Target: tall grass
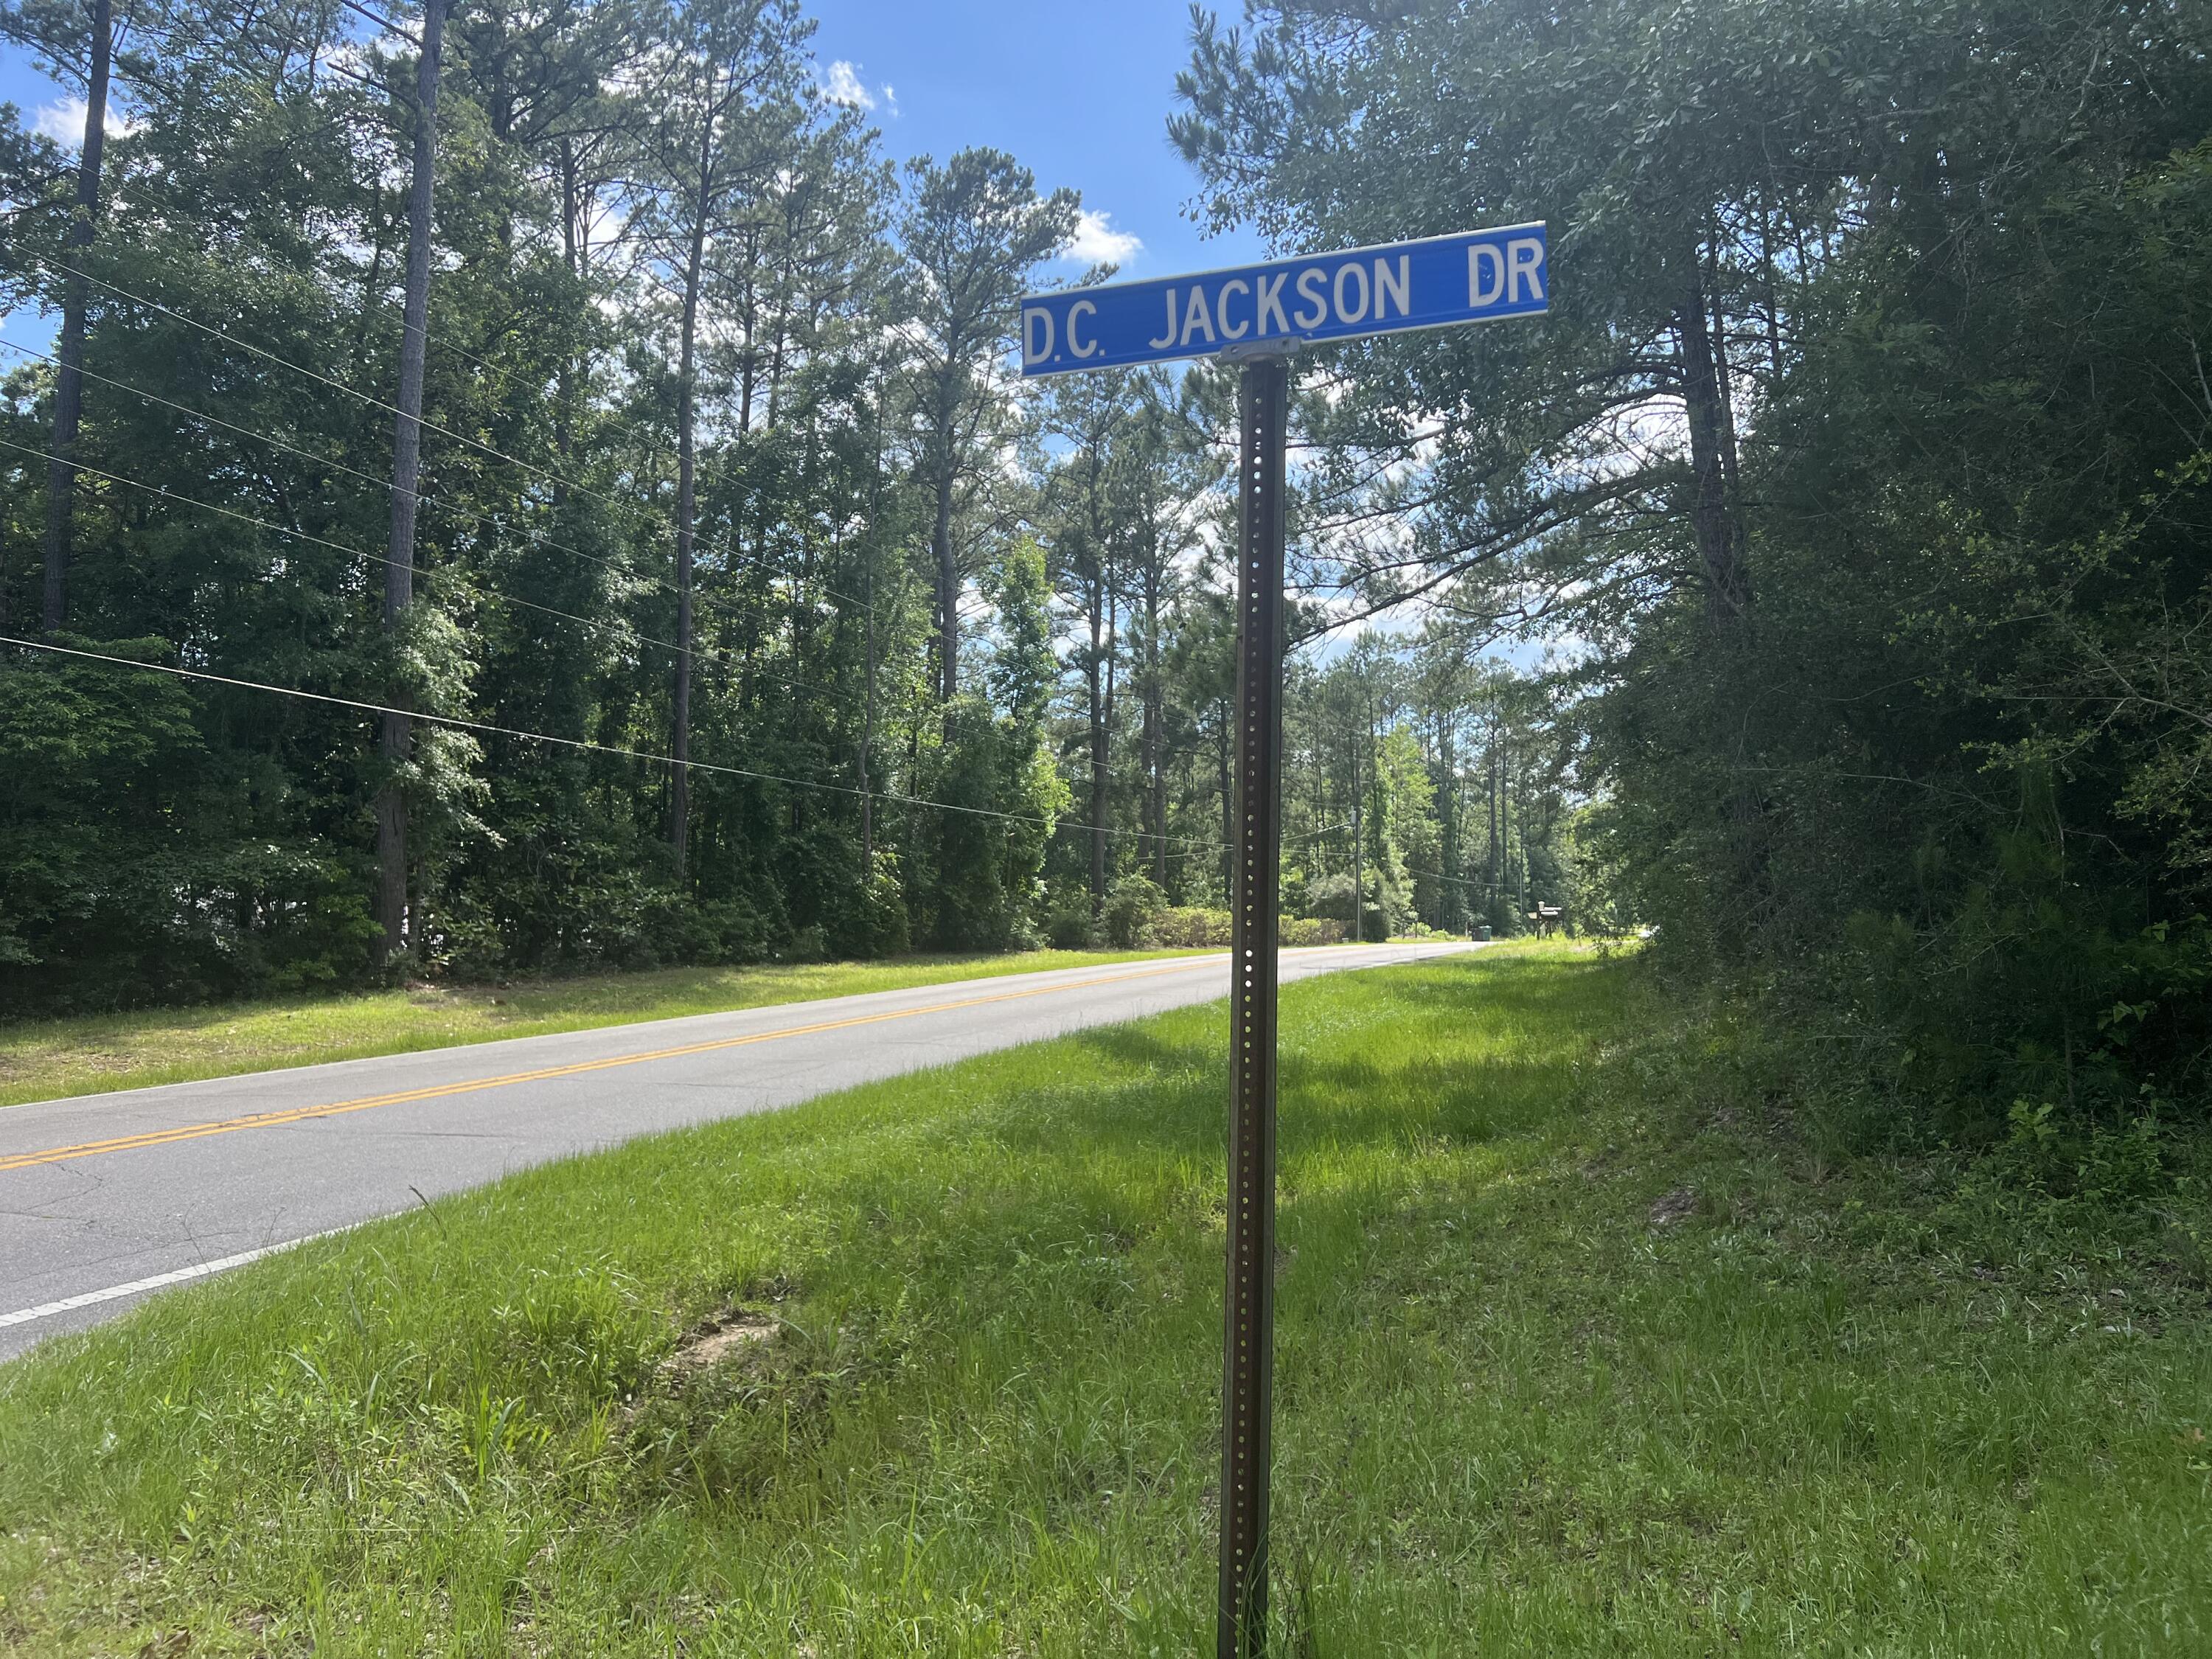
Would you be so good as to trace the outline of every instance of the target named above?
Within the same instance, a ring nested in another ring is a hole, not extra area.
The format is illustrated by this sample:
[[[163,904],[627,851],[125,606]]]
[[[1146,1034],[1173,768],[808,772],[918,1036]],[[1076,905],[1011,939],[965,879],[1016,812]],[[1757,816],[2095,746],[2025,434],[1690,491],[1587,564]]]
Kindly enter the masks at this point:
[[[188,1629],[193,1654],[277,1654],[1188,1655],[1210,1644],[1222,1208],[1222,1026],[1216,1008],[1085,1035],[545,1169],[153,1303],[120,1323],[0,1370],[0,1633],[26,1653],[112,1654]],[[2127,1247],[2014,1259],[1891,1166],[1837,1167],[1640,992],[1633,965],[1541,946],[1302,983],[1285,994],[1274,1596],[1285,1654],[2185,1654],[2212,1651],[2212,1405],[2204,1292]]]

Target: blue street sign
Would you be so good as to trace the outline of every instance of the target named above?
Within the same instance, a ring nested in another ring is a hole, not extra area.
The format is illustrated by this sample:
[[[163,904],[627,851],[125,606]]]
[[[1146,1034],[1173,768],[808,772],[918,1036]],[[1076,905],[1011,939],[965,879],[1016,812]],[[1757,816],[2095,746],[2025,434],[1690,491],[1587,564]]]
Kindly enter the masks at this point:
[[[1024,378],[1212,355],[1271,340],[1322,341],[1543,313],[1549,307],[1546,228],[1536,223],[1328,253],[1265,264],[1125,284],[1064,289],[1022,300],[1021,334]]]

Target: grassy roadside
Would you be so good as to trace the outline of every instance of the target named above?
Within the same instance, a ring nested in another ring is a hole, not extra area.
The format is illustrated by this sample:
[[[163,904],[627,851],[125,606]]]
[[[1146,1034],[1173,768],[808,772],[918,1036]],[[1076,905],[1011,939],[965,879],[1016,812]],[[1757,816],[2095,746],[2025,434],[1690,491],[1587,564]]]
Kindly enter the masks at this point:
[[[1042,951],[1006,955],[920,956],[883,962],[692,968],[516,981],[506,986],[422,986],[340,997],[321,996],[130,1014],[0,1023],[0,1105],[528,1036],[1055,969],[1187,953]]]
[[[1221,1219],[1218,1008],[1084,1036],[545,1169],[177,1295],[0,1370],[0,1644],[73,1659],[191,1636],[191,1654],[1188,1655],[1208,1643]],[[1713,1030],[1673,1030],[1629,965],[1548,946],[1509,948],[1294,986],[1285,994],[1276,1560],[1287,1655],[2200,1654],[2212,1648],[2212,1331],[2204,1286],[2133,1224],[2061,1234],[1960,1196],[1934,1166],[1845,1158]]]

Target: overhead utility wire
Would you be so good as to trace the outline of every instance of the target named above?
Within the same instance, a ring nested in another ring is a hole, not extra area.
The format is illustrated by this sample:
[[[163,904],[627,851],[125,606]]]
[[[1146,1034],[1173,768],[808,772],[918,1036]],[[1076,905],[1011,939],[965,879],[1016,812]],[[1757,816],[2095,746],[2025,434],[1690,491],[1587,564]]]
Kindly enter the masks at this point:
[[[73,267],[34,253],[26,256],[53,271],[79,278],[129,301],[137,303],[385,412],[399,416],[397,406],[344,382],[286,358],[235,333],[185,315],[164,303]],[[574,493],[620,509],[637,504],[574,482],[551,470],[527,461],[428,419],[417,416],[417,425]],[[726,547],[720,551],[737,562],[762,565],[772,574],[795,581],[799,580],[761,558]],[[832,596],[865,607],[866,602],[823,584],[822,588]],[[213,266],[216,262],[203,258],[203,263]]]
[[[70,460],[73,471],[152,494],[176,504],[206,511],[257,528],[387,566],[396,563],[391,558],[237,510],[184,496],[164,487]],[[689,649],[640,632],[626,622],[590,619],[489,587],[483,590],[489,598],[587,628],[622,634],[635,643],[659,647],[700,661],[727,667],[732,664],[727,653]],[[808,682],[787,680],[770,671],[754,666],[747,670],[803,689],[820,690],[850,701],[852,696]],[[0,438],[0,447],[50,462],[57,459],[46,452]]]
[[[402,332],[420,332],[425,343],[497,378],[502,383],[512,383],[522,374],[520,368],[500,365],[429,331],[426,325],[417,328],[401,319]],[[679,453],[675,445],[654,434],[646,425],[606,410],[601,418],[618,429],[635,437],[646,449],[671,457]],[[698,459],[695,452],[695,469],[702,478],[734,482],[734,475],[729,468]],[[824,592],[866,610],[872,608],[866,600],[822,582],[816,583]],[[738,556],[742,561],[766,564],[765,556]],[[787,571],[779,572],[795,582],[810,580]]]
[[[920,797],[860,788],[696,760],[684,760],[647,750],[532,732],[461,717],[395,708],[332,695],[112,655],[15,635],[0,635],[0,643],[111,665],[164,674],[180,678],[254,690],[379,714],[404,714],[416,720],[469,731],[545,743],[576,750],[799,788],[1003,821],[1025,823],[1054,833],[1064,830],[1122,836],[1148,835],[1143,832],[957,805]],[[1218,847],[1191,836],[1170,839]]]
[[[184,415],[269,445],[310,462],[361,479],[393,494],[410,494],[420,503],[479,526],[498,528],[497,521],[489,515],[453,506],[418,491],[405,491],[393,480],[369,473],[270,435],[168,399],[143,388],[84,369],[85,376]],[[672,594],[678,591],[666,578],[624,569],[621,565],[526,529],[521,533],[537,545],[573,555],[624,579],[635,577]],[[68,463],[75,469],[143,489],[155,489],[173,501],[216,512],[229,511],[137,480],[102,472],[74,461]],[[752,665],[746,669],[794,688],[811,690],[848,702],[855,701],[854,695],[820,683],[793,678]],[[52,364],[58,360],[31,349],[0,338],[0,347]],[[694,590],[708,602],[708,608],[735,618],[736,612],[725,609],[727,602],[709,590]],[[596,623],[563,612],[548,611],[550,614],[596,627],[614,625]],[[487,592],[537,609],[546,609],[489,586]],[[678,652],[682,648],[636,633],[632,628],[633,637]],[[387,563],[391,561],[363,550],[340,549]],[[284,526],[265,526],[283,535],[302,534]],[[716,653],[695,651],[684,653],[711,659]],[[44,453],[14,446],[26,453]]]
[[[520,368],[501,365],[470,350],[453,340],[432,332],[426,325],[419,328],[401,320],[403,333],[420,332],[426,343],[507,382],[515,381],[523,372]],[[643,446],[661,454],[676,454],[675,446],[641,423],[607,410],[601,417],[618,429],[636,438]],[[703,476],[729,481],[733,475],[724,466],[696,460],[698,471]],[[675,297],[674,291],[658,283],[653,284]]]
[[[354,0],[340,0],[340,3],[346,9],[420,47],[422,44],[421,37],[393,20]]]
[[[401,319],[402,333],[419,333],[425,343],[499,379],[501,383],[512,383],[521,374],[519,368],[497,364],[429,330],[427,325],[412,325]],[[673,456],[678,453],[674,444],[655,434],[642,424],[607,410],[602,417],[622,431],[636,438],[645,447],[657,453]],[[748,556],[735,552],[733,545],[728,550],[739,562],[759,564],[796,582],[807,580],[772,565],[764,556]],[[702,477],[732,481],[732,474],[726,468],[695,458],[695,465]],[[820,581],[817,583],[823,592],[866,610],[872,608],[866,600]],[[675,297],[675,291],[657,282],[653,284]]]

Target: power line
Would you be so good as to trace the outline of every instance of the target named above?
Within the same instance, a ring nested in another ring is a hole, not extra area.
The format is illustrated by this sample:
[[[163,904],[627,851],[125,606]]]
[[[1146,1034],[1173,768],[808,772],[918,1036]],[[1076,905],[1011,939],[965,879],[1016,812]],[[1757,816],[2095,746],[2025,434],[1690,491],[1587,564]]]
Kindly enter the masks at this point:
[[[0,635],[0,643],[102,664],[295,698],[377,714],[399,714],[416,720],[462,730],[545,743],[575,750],[748,780],[1038,827],[1051,834],[1064,830],[1097,831],[1125,836],[1146,833],[963,805],[889,792],[870,790],[696,760],[683,760],[647,750],[533,732],[458,716],[438,714],[196,670],[146,662],[14,635]],[[1217,847],[1192,837],[1173,837],[1178,841]]]
[[[410,494],[419,503],[475,526],[501,528],[495,519],[417,491],[404,491],[395,481],[319,454],[286,441],[191,407],[139,386],[87,369],[79,370],[88,378],[191,418],[263,443],[317,465],[361,479],[391,494]],[[579,558],[623,579],[641,580],[672,595],[679,590],[665,577],[633,570],[532,529],[519,532],[531,544]],[[818,683],[791,678],[762,668],[748,669],[791,686],[852,702],[853,695]],[[711,589],[697,586],[693,593],[711,612],[736,619],[739,614]],[[2,338],[0,347],[58,368],[57,358]],[[172,495],[171,499],[190,505],[206,505]]]
[[[195,319],[156,300],[70,266],[32,252],[26,257],[53,271],[80,278],[123,299],[142,306],[380,410],[398,416],[398,406],[323,373],[294,362],[224,328]],[[619,509],[638,505],[573,480],[424,417],[416,416],[417,425],[574,493]],[[720,549],[725,557],[741,564],[757,564],[787,580],[799,580],[759,556],[746,555],[731,546]],[[823,583],[822,590],[843,601],[866,608],[866,602]],[[216,262],[202,255],[202,263],[214,267]]]
[[[356,548],[234,509],[181,495],[164,487],[72,460],[64,463],[74,471],[143,491],[181,506],[197,508],[276,534],[286,536],[345,555],[390,566],[396,562],[388,556]],[[590,629],[621,633],[638,644],[655,647],[695,660],[729,667],[731,661],[727,653],[702,652],[642,634],[627,622],[584,617],[487,586],[483,591],[489,598]],[[815,690],[850,702],[853,696],[816,683],[791,679],[769,670],[750,665],[746,670],[800,689]],[[52,463],[58,459],[46,452],[0,438],[0,447]]]
[[[76,371],[85,378],[132,394],[154,404],[269,445],[311,462],[362,479],[387,491],[398,491],[396,482],[314,453],[286,441],[173,401],[143,388],[81,367]],[[59,368],[58,358],[16,343],[0,338],[0,348]],[[437,505],[429,495],[408,491],[424,505]],[[458,516],[472,517],[483,523],[483,516],[461,513]]]
[[[514,382],[522,372],[518,368],[500,365],[431,331],[425,326],[416,331],[402,319],[402,332],[419,331],[427,343],[495,377],[503,384]],[[647,449],[669,457],[681,453],[676,446],[656,434],[645,425],[605,409],[599,417],[640,442]],[[694,465],[702,478],[732,483],[735,476],[728,468],[700,459],[695,448]],[[866,611],[868,601],[819,581],[822,591]],[[757,563],[772,569],[765,556],[736,556],[741,562]],[[805,580],[786,571],[778,571],[795,582]]]
[[[419,46],[422,44],[419,36],[390,18],[354,0],[340,0],[340,3],[346,9]]]

